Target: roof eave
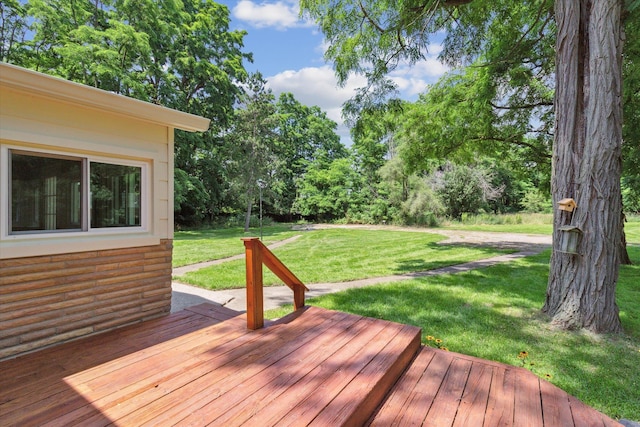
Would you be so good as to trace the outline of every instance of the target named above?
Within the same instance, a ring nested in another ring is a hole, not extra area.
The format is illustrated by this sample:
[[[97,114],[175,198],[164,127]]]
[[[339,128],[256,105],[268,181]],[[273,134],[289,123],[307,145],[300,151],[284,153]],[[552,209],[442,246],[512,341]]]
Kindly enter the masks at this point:
[[[5,63],[0,63],[0,84],[37,95],[61,100],[84,106],[127,116],[191,132],[202,132],[208,130],[210,123],[209,119],[131,98],[44,74]]]

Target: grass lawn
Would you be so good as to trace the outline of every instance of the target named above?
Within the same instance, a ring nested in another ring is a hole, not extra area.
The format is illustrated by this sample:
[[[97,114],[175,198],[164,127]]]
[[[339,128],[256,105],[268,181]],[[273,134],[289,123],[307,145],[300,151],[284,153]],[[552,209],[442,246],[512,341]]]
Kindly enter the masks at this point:
[[[224,229],[208,229],[189,231],[180,231],[175,233],[173,257],[173,267],[177,267],[226,257],[242,253],[245,249],[239,238],[254,236],[259,236],[259,229],[252,229],[246,234],[241,227]],[[482,216],[465,219],[466,222],[445,223],[442,228],[475,231],[488,231],[535,234],[552,234],[551,215],[537,214],[514,214],[512,215]],[[292,230],[289,224],[264,227],[263,232],[263,241],[268,244],[294,236],[301,232]],[[640,245],[640,216],[630,216],[625,226],[625,230],[628,243]]]
[[[445,246],[436,244],[444,237],[432,234],[419,232],[382,231],[339,229],[296,232],[303,235],[297,240],[273,251],[304,283],[337,282],[427,270],[489,257],[506,252],[493,249],[458,246]],[[240,260],[200,269],[180,277],[179,281],[210,289],[222,289],[245,287],[245,262]],[[265,268],[264,278],[266,286],[282,283]],[[243,250],[242,241],[233,241],[227,243]]]
[[[633,244],[640,245],[640,216],[629,216],[625,225],[625,233],[627,242]]]
[[[548,326],[548,319],[539,311],[544,302],[548,272],[549,252],[504,264],[460,274],[439,276],[345,291],[308,300],[308,304],[419,326],[423,331],[423,343],[428,344],[427,336],[438,337],[449,350],[518,366],[523,365],[545,379],[549,374],[551,382],[590,405],[616,419],[625,418],[640,421],[640,273],[640,247],[628,249],[635,265],[621,267],[617,298],[625,334],[617,336],[598,336],[584,332],[569,332],[553,330]],[[279,317],[292,310],[288,307],[266,313],[269,318]],[[528,352],[528,358],[523,361],[517,357],[522,350]]]
[[[243,253],[244,246],[240,239],[244,237],[260,236],[260,229],[252,228],[246,234],[241,226],[236,228],[208,229],[176,232],[174,238],[173,267],[177,267],[207,261],[223,258]],[[291,237],[299,232],[292,231],[290,225],[276,225],[263,228],[263,241],[268,244]]]
[[[455,221],[444,222],[441,227],[447,229],[475,231],[486,231],[516,233],[533,234],[540,234],[551,235],[553,230],[553,219],[552,214],[533,214],[519,213],[517,214],[491,215],[483,215],[464,217],[461,222]],[[628,243],[635,244],[640,244],[640,216],[633,215],[629,215],[625,224],[625,232]]]

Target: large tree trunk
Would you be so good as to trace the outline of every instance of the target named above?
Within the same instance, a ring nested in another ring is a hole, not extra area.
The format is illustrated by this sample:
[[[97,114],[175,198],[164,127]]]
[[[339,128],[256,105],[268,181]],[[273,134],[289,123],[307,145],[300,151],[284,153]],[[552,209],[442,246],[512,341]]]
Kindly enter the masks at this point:
[[[586,328],[595,332],[620,332],[621,325],[615,300],[615,291],[620,261],[620,243],[622,238],[620,181],[621,175],[622,114],[621,93],[622,45],[621,20],[622,0],[556,0],[556,15],[558,30],[556,53],[556,128],[553,156],[552,194],[555,208],[560,199],[570,197],[575,199],[578,208],[572,213],[554,209],[554,250],[552,255],[546,301],[542,310],[552,316],[552,324],[565,329]],[[562,225],[578,226],[584,233],[578,249],[579,256],[558,252]]]

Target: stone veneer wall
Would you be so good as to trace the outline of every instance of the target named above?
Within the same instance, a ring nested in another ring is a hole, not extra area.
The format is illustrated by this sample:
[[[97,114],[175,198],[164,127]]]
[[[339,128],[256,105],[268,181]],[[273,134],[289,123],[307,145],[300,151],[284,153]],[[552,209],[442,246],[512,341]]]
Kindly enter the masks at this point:
[[[172,240],[162,240],[159,245],[141,247],[0,260],[0,360],[43,347],[160,316],[169,313],[171,304]]]

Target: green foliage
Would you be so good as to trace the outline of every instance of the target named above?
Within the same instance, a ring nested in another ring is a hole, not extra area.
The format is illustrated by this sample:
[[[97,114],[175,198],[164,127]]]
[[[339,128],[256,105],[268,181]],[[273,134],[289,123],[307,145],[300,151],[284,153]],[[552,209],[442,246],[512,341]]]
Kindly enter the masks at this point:
[[[175,209],[177,213],[175,219],[176,223],[184,225],[192,226],[201,224],[205,216],[205,211],[197,208],[208,205],[209,199],[209,195],[201,180],[197,179],[181,169],[177,168],[174,171],[174,191]]]
[[[337,124],[327,117],[326,113],[316,106],[310,107],[303,105],[289,93],[282,93],[279,98],[276,105],[278,117],[278,136],[276,149],[281,160],[274,174],[270,201],[274,213],[289,219],[294,212],[293,206],[297,192],[298,178],[303,177],[311,164],[315,162],[325,162],[348,156],[346,148],[341,144],[339,137],[336,133]]]
[[[469,162],[482,155],[512,162],[511,169],[518,170],[549,168],[551,142],[547,125],[535,130],[531,128],[531,122],[541,120],[550,108],[553,92],[548,88],[544,94],[537,94],[539,106],[528,108],[497,104],[504,103],[504,93],[515,89],[498,86],[489,66],[478,63],[461,71],[455,71],[446,75],[424,93],[417,102],[406,106],[396,137],[401,142],[400,154],[411,170],[423,170],[431,159],[447,159],[460,162]],[[522,102],[535,102],[528,98]]]
[[[454,166],[441,173],[436,174],[441,180],[435,186],[437,193],[442,200],[448,215],[455,219],[461,219],[463,213],[477,213],[482,205],[482,190],[478,178],[472,169],[466,166]]]
[[[26,7],[20,2],[16,0],[4,0],[0,5],[0,61],[11,63],[15,63],[27,55],[28,51],[26,47],[25,40],[28,28],[27,15]]]
[[[503,189],[502,194],[463,209],[510,212],[520,209],[541,211],[550,185],[550,157],[553,122],[555,20],[552,0],[526,0],[517,4],[506,0],[477,0],[451,3],[429,0],[416,9],[412,3],[366,0],[357,4],[335,0],[302,0],[302,12],[316,19],[330,44],[327,54],[342,82],[352,73],[363,73],[369,82],[345,108],[352,125],[352,153],[340,144],[335,124],[319,108],[302,105],[290,94],[250,101],[247,94],[253,90],[242,61],[251,60],[251,54],[243,52],[244,31],[231,30],[228,7],[209,0],[32,0],[24,2],[10,0],[0,3],[0,56],[2,60],[129,96],[211,118],[213,127],[202,135],[177,131],[175,141],[176,189],[176,222],[193,225],[243,213],[249,221],[257,203],[256,179],[264,179],[268,184],[263,193],[265,214],[280,220],[291,220],[301,215],[309,218],[370,223],[434,224],[445,209],[425,177],[445,160],[462,164],[483,164],[491,187]],[[625,212],[640,212],[640,106],[638,60],[640,56],[640,8],[628,0],[625,13],[624,92],[623,196]],[[399,65],[413,64],[425,58],[433,33],[446,31],[441,57],[453,70],[421,94],[416,103],[393,100],[395,85],[386,76]],[[249,129],[249,123],[258,124],[261,130]]]
[[[622,193],[625,212],[640,212],[640,6],[630,7],[633,2],[629,2],[629,11],[626,16],[625,23],[626,38],[624,47],[625,51],[623,63],[623,104],[624,112],[623,135],[623,162]]]
[[[430,185],[428,179],[420,177],[414,175],[409,178],[409,183],[411,190],[401,205],[400,215],[402,219],[402,224],[413,225],[418,225],[432,227],[438,225],[438,218],[447,211],[447,207],[438,193]]]
[[[487,201],[498,198],[502,193],[504,188],[497,188],[492,186],[490,174],[484,169],[480,167],[472,167],[464,165],[458,165],[451,163],[446,163],[442,170],[434,172],[431,179],[433,188],[440,198],[447,214],[454,219],[460,220],[463,213],[476,213],[485,205]]]
[[[542,194],[539,190],[535,189],[531,189],[525,192],[520,203],[521,203],[524,212],[533,213],[547,213],[551,212],[552,204],[549,196]]]
[[[241,52],[245,31],[230,31],[229,26],[229,12],[227,7],[209,0],[159,1],[106,0],[102,1],[78,0],[32,0],[22,3],[2,2],[2,49],[3,59],[19,65],[99,88],[212,119],[212,130],[203,134],[175,132],[175,166],[183,173],[177,172],[176,218],[186,223],[195,223],[219,213],[227,189],[221,184],[225,179],[220,163],[219,136],[229,123],[239,89],[236,83],[245,80],[247,74],[241,62],[251,59],[251,55]]]
[[[368,85],[360,91],[350,109],[351,113],[377,107],[387,95],[395,90],[395,84],[385,76],[401,63],[414,63],[423,58],[429,43],[429,35],[444,28],[444,22],[455,19],[454,8],[441,8],[438,0],[429,0],[416,7],[412,2],[380,1],[346,2],[337,0],[302,0],[300,4],[303,15],[311,17],[320,27],[328,43],[325,56],[334,66],[339,82],[343,84],[351,73],[364,74],[368,80]]]
[[[305,217],[324,221],[346,217],[354,192],[354,183],[358,181],[358,176],[351,167],[350,158],[340,158],[329,162],[316,162],[310,165],[306,173],[300,180],[298,194],[293,206],[294,211]]]
[[[474,179],[453,191],[440,186],[448,214],[459,218],[461,211],[475,212],[481,208],[498,212],[516,211],[525,191],[532,186],[542,189],[549,189],[553,110],[554,36],[553,6],[551,0],[530,0],[515,5],[511,2],[475,0],[451,6],[438,2],[428,2],[419,9],[410,4],[367,1],[355,4],[326,0],[302,1],[303,10],[317,20],[330,43],[326,57],[335,61],[337,78],[343,79],[351,73],[362,73],[368,78],[368,86],[353,99],[351,111],[359,113],[353,131],[356,166],[366,178],[363,190],[373,208],[356,207],[359,219],[389,218],[402,223],[427,223],[432,220],[414,216],[422,211],[430,218],[440,210],[431,208],[419,178],[444,160],[465,164],[488,158],[494,160],[485,168],[492,171],[481,181],[484,197],[473,199],[462,197],[464,193],[474,194]],[[443,29],[447,31],[441,58],[455,68],[427,90],[416,103],[381,102],[391,86],[385,76],[401,62],[411,64],[423,58],[427,49],[430,35]],[[397,162],[395,154],[400,155],[404,166],[382,166],[382,161]],[[499,195],[487,196],[490,188],[502,190]],[[402,170],[402,175],[388,173],[389,169]]]
[[[275,105],[275,98],[271,90],[266,87],[266,82],[259,72],[250,76],[246,86],[244,94],[240,97],[240,106],[236,109],[232,129],[226,138],[227,142],[226,167],[237,199],[237,206],[244,206],[245,218],[245,231],[249,228],[252,209],[260,190],[259,181],[269,189],[272,179],[272,171],[278,167],[278,158],[276,152],[276,142],[277,136],[275,130],[278,121]]]

